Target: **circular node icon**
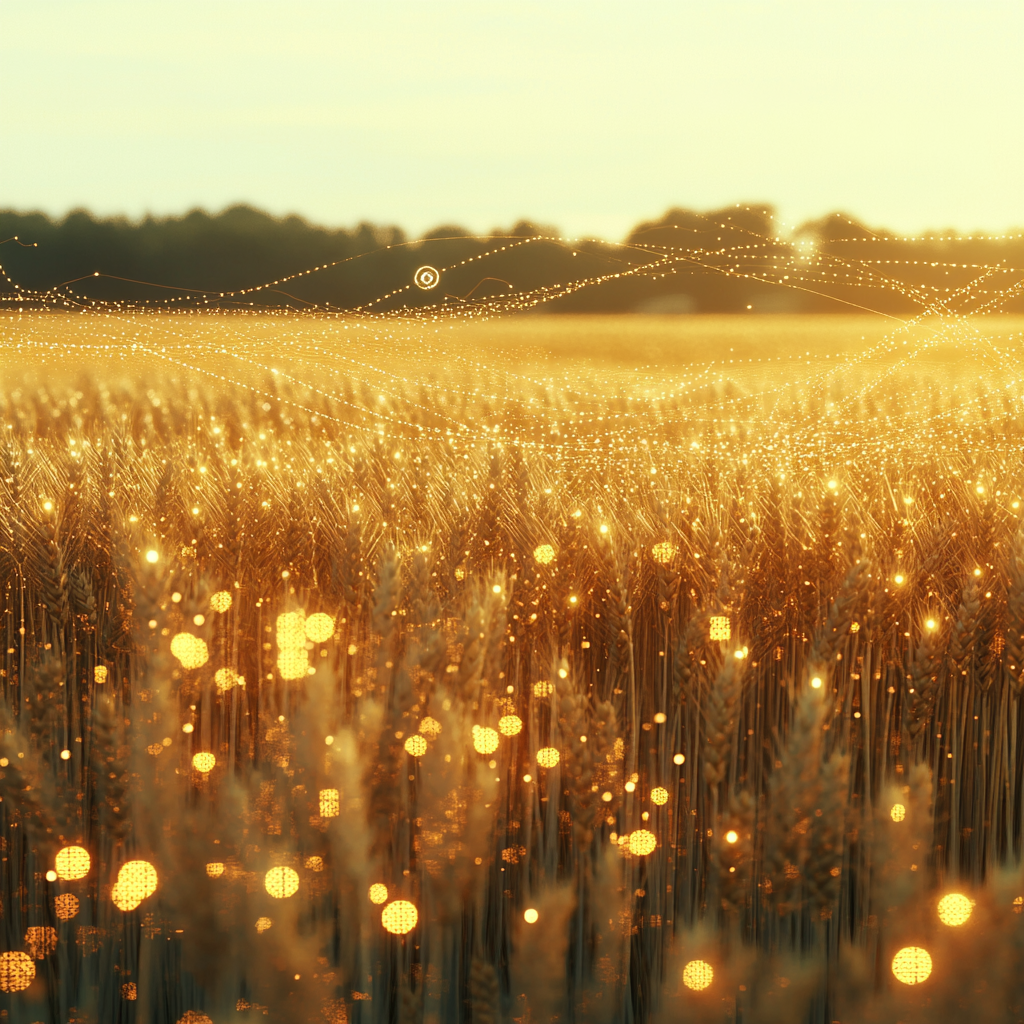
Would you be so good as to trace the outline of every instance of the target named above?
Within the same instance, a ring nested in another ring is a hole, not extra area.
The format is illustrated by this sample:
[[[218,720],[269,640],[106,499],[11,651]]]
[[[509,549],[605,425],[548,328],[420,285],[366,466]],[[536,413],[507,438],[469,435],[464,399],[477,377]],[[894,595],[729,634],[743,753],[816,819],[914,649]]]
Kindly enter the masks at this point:
[[[430,290],[438,285],[440,278],[440,272],[435,268],[428,265],[424,265],[417,269],[413,279],[416,286],[422,290]]]

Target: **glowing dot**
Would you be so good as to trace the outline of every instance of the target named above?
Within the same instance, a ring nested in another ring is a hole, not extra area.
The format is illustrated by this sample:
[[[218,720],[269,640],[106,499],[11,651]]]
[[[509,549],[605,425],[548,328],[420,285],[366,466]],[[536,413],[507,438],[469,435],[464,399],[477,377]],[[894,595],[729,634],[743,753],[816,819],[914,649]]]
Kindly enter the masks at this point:
[[[539,918],[539,912],[533,908],[527,908],[524,912],[523,916],[526,923],[533,924],[537,922]]]
[[[915,985],[926,981],[932,972],[932,960],[930,955],[924,948],[913,946],[901,948],[892,959],[892,972],[896,979],[905,985]]]
[[[239,675],[231,668],[225,667],[217,670],[214,676],[214,681],[218,692],[225,693],[229,691],[237,685],[244,686],[244,678]]]
[[[902,585],[905,581],[905,577],[901,574],[897,574],[894,578],[894,582],[898,585]]]
[[[609,791],[602,792],[602,801],[606,802],[610,802],[613,798],[613,794]]]
[[[48,882],[53,882],[57,880],[58,876],[55,870],[51,870],[46,871],[45,877]]]
[[[555,555],[555,551],[552,545],[548,544],[541,544],[534,549],[533,556],[536,562],[543,565],[549,565],[554,559]]]
[[[373,883],[369,889],[369,898],[372,903],[378,905],[385,903],[388,898],[388,888],[382,883]]]
[[[416,925],[418,921],[418,912],[416,908],[411,902],[404,900],[397,900],[384,907],[381,920],[385,929],[392,934],[403,935],[411,931]]]
[[[925,624],[928,630],[934,630],[937,625],[936,621],[933,619],[928,619]]]
[[[634,792],[636,788],[636,784],[631,779],[625,783],[625,788],[626,792],[630,793]]]
[[[223,876],[225,869],[225,865],[221,862],[212,862],[207,864],[206,865],[206,872],[209,878],[217,878]]]
[[[677,551],[675,545],[668,541],[662,541],[652,546],[652,556],[657,563],[666,564],[671,562]]]
[[[155,564],[159,558],[159,552],[153,549],[151,549],[146,552],[146,561],[151,564]]]
[[[498,729],[501,734],[507,737],[511,737],[520,733],[523,727],[522,719],[518,715],[511,714],[500,717],[498,724]]]
[[[325,737],[325,745],[329,746],[333,745],[334,741],[333,735],[329,735]]]
[[[209,752],[197,752],[192,759],[192,763],[195,770],[202,774],[207,774],[216,766],[216,756]]]
[[[205,622],[205,616],[200,613],[193,616],[193,623],[197,626],[202,626]]]
[[[308,617],[305,622],[305,636],[315,643],[324,643],[333,636],[335,625],[334,617],[326,613],[318,612]]]
[[[656,787],[651,790],[650,796],[651,802],[658,806],[661,806],[667,803],[669,798],[669,794],[667,789],[663,787]]]
[[[18,951],[11,951],[0,954],[0,990],[10,993],[24,990],[31,984],[36,975],[36,969],[32,960],[26,953]]]
[[[60,756],[62,760],[69,760],[71,756],[71,751],[65,748],[60,752]]]
[[[427,716],[420,721],[418,728],[419,732],[430,739],[436,738],[442,730],[441,724],[434,718]]]
[[[640,829],[632,832],[628,838],[628,846],[630,853],[639,856],[646,856],[652,853],[656,849],[657,841],[653,833],[645,829]]]
[[[548,769],[555,767],[559,763],[560,757],[559,751],[555,748],[551,747],[545,747],[537,751],[536,759],[539,766]]]
[[[320,789],[319,798],[320,817],[325,818],[336,817],[340,815],[340,794],[338,789]]]
[[[322,872],[324,868],[324,862],[322,857],[313,854],[312,856],[306,857],[304,861],[304,866],[306,869],[316,873]]]
[[[270,896],[279,899],[289,898],[299,890],[299,874],[293,869],[286,866],[276,866],[267,871],[264,882],[265,889]]]
[[[67,893],[57,895],[54,899],[55,912],[57,917],[62,920],[71,920],[77,915],[80,905],[78,898],[72,894]]]
[[[137,985],[133,982],[127,982],[122,984],[121,989],[122,998],[128,1001],[133,1001],[137,1000]]]
[[[890,810],[890,816],[893,822],[902,822],[906,816],[906,806],[900,803],[895,803]]]
[[[62,879],[70,881],[82,879],[87,875],[91,867],[91,859],[87,850],[80,846],[68,846],[59,850],[55,857],[55,869],[58,876]]]
[[[498,584],[494,584],[492,587],[492,592],[495,594],[500,594],[502,591],[502,587]]]
[[[213,594],[210,599],[210,605],[213,611],[220,613],[225,613],[231,608],[233,600],[231,593],[226,591],[219,591]]]
[[[549,682],[545,681],[539,681],[532,686],[534,697],[543,698],[551,695],[554,689],[553,685]]]
[[[659,712],[654,715],[654,722],[657,724],[664,724],[667,720],[667,715],[663,712]]]
[[[99,685],[103,684],[107,681],[108,675],[108,670],[106,666],[100,665],[94,666],[94,682]]]
[[[427,741],[422,735],[416,734],[407,738],[404,744],[404,748],[408,754],[414,757],[421,757],[427,752]]]
[[[209,654],[206,642],[190,633],[181,632],[175,635],[171,642],[171,652],[186,669],[196,669],[206,664],[209,658]]]
[[[938,914],[941,922],[948,926],[957,927],[967,922],[973,911],[974,904],[972,900],[960,893],[952,893],[943,897],[938,904]]]
[[[528,784],[532,782],[532,775],[528,773],[523,775],[523,782]]]
[[[730,844],[734,844],[738,841],[739,837],[738,833],[734,830],[729,830],[725,836],[726,841]]]
[[[263,916],[257,919],[255,926],[258,933],[261,934],[266,931],[272,926],[272,922],[270,918],[265,916]]]
[[[488,755],[494,752],[498,748],[499,742],[499,733],[494,729],[477,725],[474,725],[472,729],[472,736],[474,749],[481,754]]]
[[[816,689],[820,689],[822,685],[822,681],[819,677],[815,677],[811,679],[811,686]]]
[[[673,757],[673,763],[677,765],[682,765],[685,761],[685,756],[681,753],[676,753]]]
[[[694,991],[703,991],[712,985],[714,974],[712,966],[704,960],[693,960],[686,964],[683,971],[683,981],[685,986]]]
[[[185,723],[182,727],[182,731],[187,734],[191,734],[194,730],[194,725],[191,723]]]
[[[731,639],[731,624],[728,616],[711,616],[709,622],[709,639],[713,641],[726,641]]]

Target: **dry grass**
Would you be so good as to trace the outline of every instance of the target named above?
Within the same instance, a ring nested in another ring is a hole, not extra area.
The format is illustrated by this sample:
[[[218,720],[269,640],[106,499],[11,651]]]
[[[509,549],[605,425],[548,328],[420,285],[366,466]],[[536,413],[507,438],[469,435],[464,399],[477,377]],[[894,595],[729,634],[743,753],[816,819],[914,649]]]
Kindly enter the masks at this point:
[[[767,1021],[1017,1020],[1024,1008],[1015,962],[1024,939],[1020,720],[1024,599],[1020,387],[1013,367],[1020,324],[1005,320],[928,322],[893,334],[862,320],[524,320],[465,325],[337,318],[28,314],[3,321],[0,580],[4,716],[0,774],[4,951],[38,950],[33,984],[3,999],[11,1021],[235,1020],[404,1022],[693,1019]],[[121,865],[142,858],[155,865],[160,885],[133,910],[119,910],[110,893]],[[291,673],[279,615],[330,615],[330,636],[303,644]],[[404,939],[385,933],[370,884],[417,906],[419,923]],[[888,967],[899,947],[928,949],[935,971],[918,987],[898,984]],[[46,881],[58,848],[87,847],[92,870],[80,881]],[[950,890],[977,901],[967,925],[942,926],[935,905]],[[473,730],[513,714],[524,728],[477,754]],[[209,659],[193,669],[170,648],[181,632],[203,639]],[[701,993],[683,987],[683,964],[698,958],[713,966],[714,982]],[[277,900],[263,886],[273,866],[297,872],[298,892]],[[53,952],[28,935],[30,926],[56,929]],[[729,619],[730,640],[710,640],[711,617]],[[62,893],[80,900],[71,920],[56,914]],[[211,772],[194,768],[196,752],[216,756]],[[558,751],[556,767],[538,765],[542,748]],[[413,735],[425,737],[422,757],[406,751]]]

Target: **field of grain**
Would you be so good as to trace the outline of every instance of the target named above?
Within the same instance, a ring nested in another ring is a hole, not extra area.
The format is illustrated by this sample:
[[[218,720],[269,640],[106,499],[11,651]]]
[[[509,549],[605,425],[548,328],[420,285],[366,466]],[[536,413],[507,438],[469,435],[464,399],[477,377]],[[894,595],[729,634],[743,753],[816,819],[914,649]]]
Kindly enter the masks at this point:
[[[472,321],[328,316],[13,312],[0,321],[0,690],[0,1006],[9,1021],[174,1024],[261,1020],[330,1024],[697,1021],[802,1022],[1016,1021],[1022,1018],[1024,755],[1020,693],[1024,667],[1024,424],[1019,366],[1024,321],[992,316],[899,322],[879,317],[516,317]]]

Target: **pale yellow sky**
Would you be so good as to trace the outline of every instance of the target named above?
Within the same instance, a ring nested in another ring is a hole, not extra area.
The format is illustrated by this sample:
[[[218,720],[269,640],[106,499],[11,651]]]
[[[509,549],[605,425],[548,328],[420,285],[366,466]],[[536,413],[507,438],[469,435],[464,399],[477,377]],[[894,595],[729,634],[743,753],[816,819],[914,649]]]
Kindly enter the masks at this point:
[[[483,231],[525,216],[577,233],[619,238],[639,219],[658,216],[671,204],[699,208],[766,199],[791,223],[838,209],[904,231],[946,226],[994,231],[1024,222],[1024,2],[902,0],[593,2],[498,3],[433,0],[262,3],[245,0],[150,2],[0,0],[0,206],[62,213],[80,204],[103,214],[171,213],[244,201],[278,214],[297,212],[319,222],[344,226],[362,219],[399,224],[413,234],[445,222]]]

